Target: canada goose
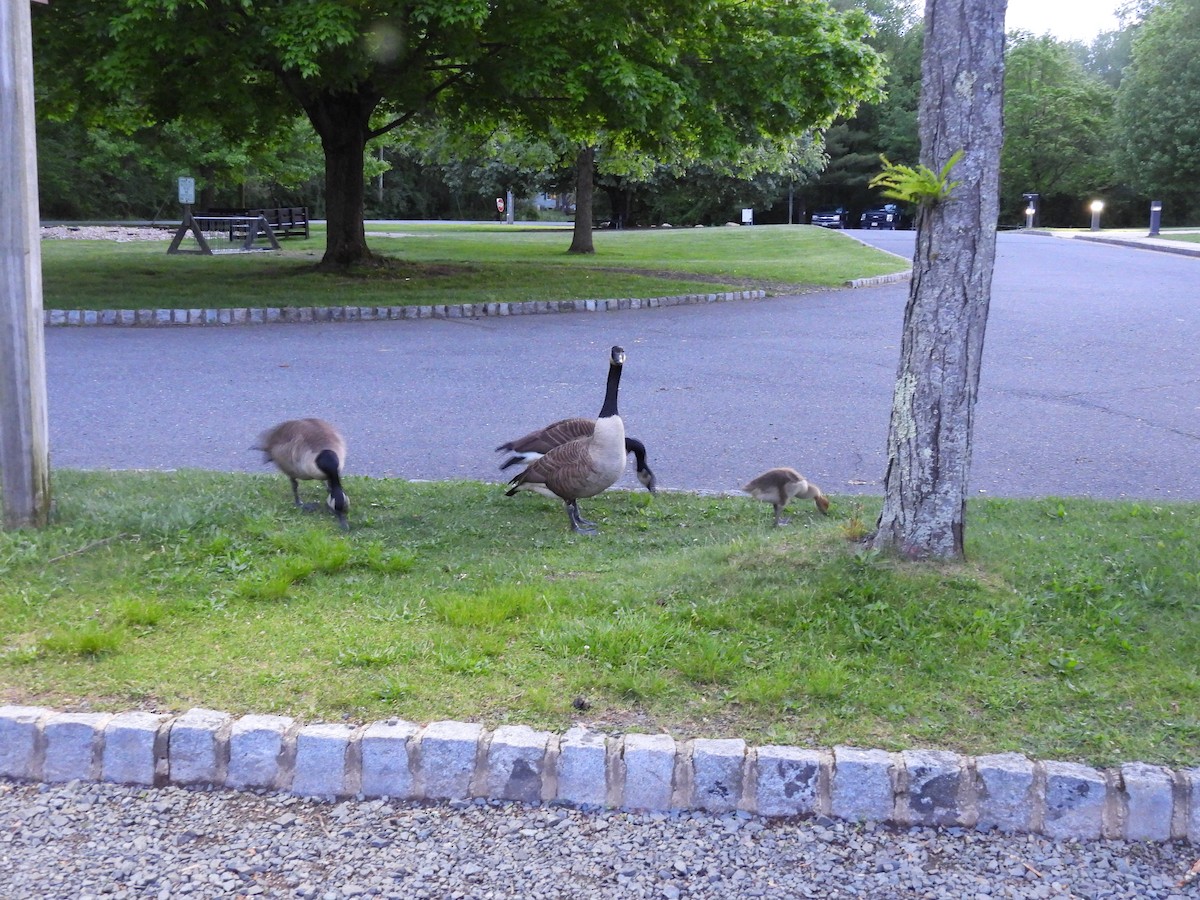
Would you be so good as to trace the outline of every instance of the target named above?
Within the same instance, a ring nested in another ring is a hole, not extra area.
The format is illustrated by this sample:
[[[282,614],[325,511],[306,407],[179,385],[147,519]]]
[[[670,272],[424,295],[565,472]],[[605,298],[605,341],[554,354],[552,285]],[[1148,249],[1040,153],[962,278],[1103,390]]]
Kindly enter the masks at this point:
[[[497,452],[513,453],[500,467],[502,470],[516,464],[529,464],[544,455],[551,448],[576,439],[592,435],[595,427],[595,420],[581,417],[560,420],[496,448]],[[637,479],[652,493],[656,493],[656,478],[646,461],[646,448],[642,442],[634,438],[625,437],[625,452],[634,454]]]
[[[290,480],[296,506],[310,510],[316,508],[316,504],[300,502],[298,480],[325,480],[328,488],[327,505],[337,518],[342,530],[348,530],[347,514],[348,499],[341,485],[340,474],[346,455],[345,441],[335,428],[317,417],[285,421],[262,433],[253,448],[264,452],[264,462],[273,462]]]
[[[756,499],[773,504],[776,527],[785,524],[790,520],[781,518],[782,508],[793,498],[808,499],[814,500],[817,508],[822,514],[827,514],[830,503],[818,487],[792,468],[782,467],[771,469],[757,476],[741,489]]]
[[[597,495],[615,483],[624,471],[626,458],[624,426],[618,412],[618,388],[626,353],[621,347],[615,346],[611,349],[610,365],[604,402],[591,433],[552,447],[509,482],[513,486],[505,493],[509,497],[522,490],[529,490],[549,496],[556,496],[564,501],[572,530],[589,534],[596,533],[595,524],[582,518],[576,505],[579,499]]]

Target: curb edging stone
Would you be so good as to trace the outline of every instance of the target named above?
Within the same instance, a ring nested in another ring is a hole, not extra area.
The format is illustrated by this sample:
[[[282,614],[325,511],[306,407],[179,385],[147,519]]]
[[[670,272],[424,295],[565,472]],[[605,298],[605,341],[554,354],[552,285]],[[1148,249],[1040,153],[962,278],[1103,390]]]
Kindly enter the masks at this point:
[[[663,308],[676,306],[765,299],[768,291],[754,290],[644,298],[630,298],[548,301],[533,301],[373,307],[297,307],[185,308],[80,310],[76,309],[43,309],[43,324],[48,327],[159,327],[294,324],[390,320],[488,318],[557,313],[587,312],[591,313]],[[908,279],[912,273],[905,271],[887,275],[846,281],[843,287],[858,288],[889,284]]]
[[[443,720],[423,726],[397,719],[360,726],[323,723],[301,724],[288,717],[250,714],[239,717],[198,707],[176,716],[138,711],[118,713],[65,713],[39,707],[1,706],[0,711],[0,778],[28,781],[101,781],[151,786],[202,785],[239,790],[280,790],[324,800],[348,797],[461,802],[477,798],[656,811],[695,809],[716,813],[741,812],[768,817],[804,816],[928,827],[962,827],[1042,834],[1055,840],[1200,841],[1200,768],[1177,770],[1135,762],[1104,770],[1068,762],[1032,760],[1014,753],[970,757],[939,750],[889,751],[840,746],[825,751],[781,746],[750,747],[740,739],[677,740],[666,734],[605,735],[576,725],[561,735],[510,724],[490,731],[478,724]]]
[[[116,326],[129,327],[227,326],[234,325],[291,324],[418,319],[454,319],[496,317],[556,313],[624,311],[766,298],[766,290],[753,290],[646,298],[624,298],[589,300],[533,301],[368,307],[280,307],[124,309],[94,310],[62,309],[43,309],[44,326],[63,327]]]

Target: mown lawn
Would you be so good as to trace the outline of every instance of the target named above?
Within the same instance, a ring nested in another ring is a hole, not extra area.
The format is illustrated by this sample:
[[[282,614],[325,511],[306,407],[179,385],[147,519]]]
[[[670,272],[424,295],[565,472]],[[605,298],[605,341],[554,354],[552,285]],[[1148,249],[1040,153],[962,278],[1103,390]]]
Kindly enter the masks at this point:
[[[158,242],[47,240],[42,242],[44,306],[48,309],[285,307],[290,306],[379,306],[587,299],[642,298],[754,288],[784,291],[839,285],[849,279],[904,270],[906,262],[828,230],[806,226],[735,227],[702,229],[599,231],[594,255],[569,255],[570,232],[555,228],[406,224],[368,233],[371,249],[393,261],[393,266],[346,275],[316,271],[325,243],[319,229],[307,240],[285,239],[283,251],[218,256],[166,255],[168,239]]]
[[[904,565],[866,551],[856,541],[877,515],[876,498],[836,497],[829,518],[799,505],[788,528],[770,528],[770,509],[747,498],[611,492],[584,504],[602,532],[591,539],[570,535],[561,505],[530,495],[506,498],[498,485],[348,478],[352,531],[343,535],[328,515],[295,511],[283,477],[202,473],[57,473],[55,523],[43,531],[0,532],[0,702],[41,704],[60,709],[191,708],[287,713],[305,720],[463,719],[564,729],[577,720],[610,731],[636,730],[819,746],[937,747],[972,753],[1010,750],[1101,765],[1132,759],[1183,766],[1200,763],[1200,572],[1200,505],[1067,500],[976,500],[970,506],[966,565]]]

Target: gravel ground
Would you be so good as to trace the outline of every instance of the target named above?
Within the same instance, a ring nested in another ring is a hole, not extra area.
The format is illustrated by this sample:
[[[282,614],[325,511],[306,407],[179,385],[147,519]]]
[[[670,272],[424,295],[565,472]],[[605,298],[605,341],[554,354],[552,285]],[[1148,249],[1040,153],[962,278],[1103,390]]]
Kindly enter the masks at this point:
[[[41,239],[111,240],[119,242],[142,241],[169,241],[173,237],[174,229],[168,228],[156,228],[133,226],[97,226],[59,225],[41,227]]]
[[[350,897],[437,898],[589,898],[832,898],[992,900],[999,898],[1200,898],[1200,880],[1180,888],[1196,852],[1187,844],[1057,843],[1035,836],[1007,837],[959,829],[901,829],[848,825],[827,820],[775,821],[741,815],[641,814],[477,801],[432,805],[393,804],[383,801],[317,803],[282,794],[255,794],[87,783],[47,785],[0,782],[0,896],[7,899],[286,897],[338,900]]]

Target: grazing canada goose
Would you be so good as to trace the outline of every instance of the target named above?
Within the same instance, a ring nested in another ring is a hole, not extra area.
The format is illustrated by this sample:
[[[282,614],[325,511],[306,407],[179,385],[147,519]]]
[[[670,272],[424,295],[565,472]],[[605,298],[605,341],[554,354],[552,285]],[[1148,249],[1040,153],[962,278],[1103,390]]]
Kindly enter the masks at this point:
[[[823,514],[827,514],[830,503],[818,487],[792,468],[781,467],[771,469],[757,476],[741,489],[756,499],[771,503],[774,508],[775,526],[786,524],[789,520],[780,517],[783,507],[793,498],[814,500],[817,508]]]
[[[502,470],[517,464],[528,464],[540,458],[552,448],[579,438],[592,436],[595,426],[595,420],[581,417],[575,417],[560,420],[496,448],[496,452],[504,452],[514,454],[499,466]],[[656,478],[646,461],[646,448],[642,442],[634,438],[625,437],[625,452],[634,454],[637,479],[652,493],[656,493]]]
[[[604,402],[591,433],[552,447],[509,482],[512,486],[505,494],[510,497],[519,491],[528,490],[562,499],[565,503],[572,531],[590,534],[596,531],[595,524],[582,518],[576,505],[579,499],[597,495],[615,483],[624,471],[626,458],[624,426],[617,409],[619,383],[626,352],[615,345],[611,350],[610,365]]]
[[[316,504],[300,502],[298,480],[325,480],[328,488],[327,505],[337,518],[342,530],[348,530],[347,514],[348,499],[341,485],[340,474],[346,455],[345,441],[335,428],[327,422],[316,418],[306,418],[283,422],[262,433],[253,449],[261,450],[264,454],[264,462],[273,462],[290,480],[296,506],[310,510],[316,508]]]

